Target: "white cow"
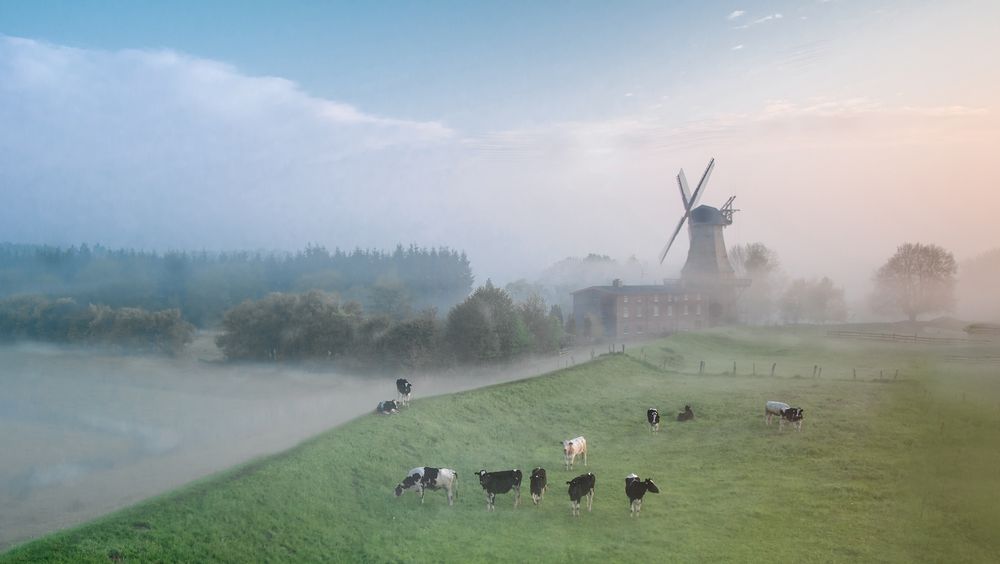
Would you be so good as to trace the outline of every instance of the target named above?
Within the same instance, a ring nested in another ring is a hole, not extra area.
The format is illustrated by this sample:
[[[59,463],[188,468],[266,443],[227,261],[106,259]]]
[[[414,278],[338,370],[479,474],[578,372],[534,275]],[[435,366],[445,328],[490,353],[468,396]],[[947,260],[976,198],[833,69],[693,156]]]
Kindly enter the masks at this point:
[[[587,444],[586,440],[582,435],[572,439],[562,441],[565,465],[567,470],[571,469],[577,456],[582,454],[585,466],[588,466],[587,457]]]

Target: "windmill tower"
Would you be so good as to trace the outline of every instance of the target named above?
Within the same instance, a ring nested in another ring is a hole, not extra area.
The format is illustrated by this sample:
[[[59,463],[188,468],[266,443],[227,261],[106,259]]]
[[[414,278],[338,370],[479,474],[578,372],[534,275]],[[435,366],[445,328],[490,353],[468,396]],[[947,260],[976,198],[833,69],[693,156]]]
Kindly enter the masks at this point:
[[[733,208],[734,196],[730,197],[721,208],[698,204],[714,167],[714,157],[708,165],[694,192],[690,192],[683,169],[678,173],[677,180],[684,208],[684,212],[670,239],[659,255],[662,263],[686,221],[689,229],[690,241],[689,252],[681,274],[682,280],[692,284],[713,286],[722,285],[735,281],[735,272],[728,258],[723,233],[725,227],[732,224]]]

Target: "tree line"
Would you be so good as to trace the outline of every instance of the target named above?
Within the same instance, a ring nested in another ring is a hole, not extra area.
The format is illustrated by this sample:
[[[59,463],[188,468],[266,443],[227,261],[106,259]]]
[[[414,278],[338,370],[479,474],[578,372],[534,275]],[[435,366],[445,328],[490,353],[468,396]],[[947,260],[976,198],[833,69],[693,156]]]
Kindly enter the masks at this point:
[[[349,252],[338,249],[331,251],[322,246],[311,246],[294,253],[266,252],[154,252],[83,245],[68,248],[34,245],[17,245],[0,243],[0,298],[28,294],[71,298],[82,304],[93,303],[150,310],[179,309],[185,319],[202,328],[219,323],[224,312],[248,299],[259,299],[272,292],[302,292],[314,289],[332,292],[363,305],[368,311],[400,319],[426,307],[449,308],[470,294],[474,279],[466,253],[447,248],[397,247],[391,252],[358,249]]]
[[[0,341],[30,340],[62,343],[111,346],[132,351],[176,354],[192,341],[195,327],[182,319],[180,311],[176,309],[149,311],[138,308],[115,308],[105,305],[81,305],[71,298],[50,299],[39,296],[25,296],[0,300]]]
[[[750,323],[765,323],[779,319],[787,323],[812,322],[820,323],[845,321],[847,317],[847,308],[844,298],[844,291],[829,278],[785,280],[780,274],[780,266],[776,253],[760,242],[731,247],[729,252],[738,275],[752,280],[752,284],[743,297],[744,318]],[[897,248],[895,253],[872,274],[873,289],[868,298],[870,309],[876,313],[886,315],[905,315],[910,322],[924,314],[950,312],[954,309],[957,266],[953,254],[937,245],[917,243],[904,243]]]
[[[292,294],[274,293],[258,300],[247,301],[225,313],[217,343],[228,359],[268,361],[303,360],[333,360],[356,367],[420,368],[445,366],[461,363],[508,361],[532,353],[550,353],[558,350],[564,341],[562,313],[558,307],[548,308],[540,297],[536,296],[517,304],[507,292],[488,281],[440,319],[432,309],[398,319],[382,314],[367,315],[358,302],[343,302],[335,295],[319,291]]]

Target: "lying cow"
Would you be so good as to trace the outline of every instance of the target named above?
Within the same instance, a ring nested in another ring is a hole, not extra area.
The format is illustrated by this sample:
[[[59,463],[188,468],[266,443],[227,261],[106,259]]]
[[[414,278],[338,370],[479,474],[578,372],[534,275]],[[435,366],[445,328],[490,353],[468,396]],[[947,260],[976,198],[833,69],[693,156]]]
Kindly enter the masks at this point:
[[[453,505],[457,484],[457,472],[452,469],[444,468],[418,467],[412,469],[404,480],[395,487],[395,496],[400,497],[404,491],[413,490],[419,494],[421,504],[423,503],[425,490],[437,490],[442,489],[446,491],[449,505]]]
[[[376,413],[382,415],[388,415],[398,413],[399,409],[399,404],[394,400],[386,400],[380,402],[377,406]]]
[[[533,503],[536,505],[540,502],[547,488],[547,481],[546,472],[543,468],[537,467],[532,470],[530,478],[530,491]]]
[[[585,467],[588,465],[587,458],[587,444],[586,439],[582,436],[571,439],[562,441],[565,466],[567,470],[571,469],[577,455],[583,455]]]
[[[660,420],[660,416],[657,409],[653,408],[649,408],[647,411],[647,420],[650,426],[651,432],[657,432],[659,429]]]
[[[412,387],[409,381],[403,378],[396,379],[396,384],[399,395],[399,400],[402,406],[406,406],[410,403]]]
[[[679,422],[689,421],[694,419],[695,415],[690,406],[691,405],[685,405],[684,411],[679,413],[678,414],[676,420]]]
[[[486,493],[487,509],[489,512],[495,510],[495,499],[497,494],[503,494],[507,493],[513,489],[515,493],[514,507],[516,508],[519,504],[520,496],[520,489],[522,478],[522,472],[517,469],[503,471],[489,472],[482,470],[476,473],[479,478],[482,487]]]
[[[772,417],[779,416],[779,430],[783,430],[783,426],[786,421],[795,426],[797,431],[801,431],[801,427],[803,416],[803,408],[794,408],[785,403],[776,401],[767,401],[765,407],[765,424],[770,425]]]
[[[594,493],[596,478],[593,473],[589,473],[580,475],[570,481],[566,482],[569,486],[568,491],[571,502],[571,514],[574,516],[579,516],[581,499],[586,496],[588,500],[588,512],[592,510],[592,504]]]
[[[632,473],[625,478],[625,492],[630,501],[630,516],[636,516],[641,510],[642,501],[644,496],[647,492],[654,493],[659,493],[657,486],[648,478],[641,482],[636,474]]]

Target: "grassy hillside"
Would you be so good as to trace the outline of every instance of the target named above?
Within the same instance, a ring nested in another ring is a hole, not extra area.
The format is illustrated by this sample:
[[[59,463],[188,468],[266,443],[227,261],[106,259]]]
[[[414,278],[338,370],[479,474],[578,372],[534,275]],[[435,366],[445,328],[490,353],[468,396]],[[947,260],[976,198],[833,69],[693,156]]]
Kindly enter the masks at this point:
[[[416,402],[398,417],[363,417],[280,455],[246,465],[91,523],[14,549],[1,557],[2,562],[214,561],[673,561],[995,561],[1000,549],[1000,510],[993,500],[1000,482],[1000,393],[995,364],[942,361],[951,351],[836,341],[809,332],[728,330],[699,335],[684,335],[539,378]],[[541,507],[532,507],[525,486],[522,506],[514,511],[511,496],[501,496],[495,513],[489,514],[473,472],[479,469],[533,468],[547,467],[551,487]],[[583,433],[590,443],[590,470],[598,476],[593,512],[571,518],[564,481],[585,470],[562,471],[559,440]],[[421,464],[457,468],[461,479],[456,505],[449,508],[442,492],[429,492],[423,507],[412,492],[395,499],[392,490],[410,468]],[[806,420],[801,434],[763,427],[762,410],[767,398],[805,407]],[[641,518],[630,519],[622,485],[628,472],[655,479],[664,493],[647,497]],[[644,410],[652,405],[667,413],[665,430],[652,437],[644,420]],[[690,402],[699,419],[678,425],[669,416]],[[873,381],[880,367],[900,379]],[[823,378],[812,379],[812,365],[823,364]],[[720,375],[737,360],[737,375]],[[769,376],[771,362],[779,362],[774,379]],[[706,375],[693,374],[706,359]],[[757,377],[748,375],[757,361]]]

